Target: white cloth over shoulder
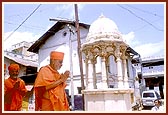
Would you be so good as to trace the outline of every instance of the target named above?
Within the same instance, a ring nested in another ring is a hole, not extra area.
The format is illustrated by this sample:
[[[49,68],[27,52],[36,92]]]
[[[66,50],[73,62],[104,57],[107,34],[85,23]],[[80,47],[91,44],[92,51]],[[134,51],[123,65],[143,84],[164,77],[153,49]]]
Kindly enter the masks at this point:
[[[164,107],[162,106],[159,107],[159,108],[155,106],[154,107],[153,106],[151,110],[154,111],[164,111]]]

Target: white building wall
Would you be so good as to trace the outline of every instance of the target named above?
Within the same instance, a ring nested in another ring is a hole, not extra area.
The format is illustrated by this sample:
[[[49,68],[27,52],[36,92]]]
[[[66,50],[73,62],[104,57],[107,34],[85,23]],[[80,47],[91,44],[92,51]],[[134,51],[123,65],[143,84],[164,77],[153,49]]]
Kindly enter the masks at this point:
[[[159,65],[157,66],[149,66],[151,67],[147,66],[149,67],[144,67],[142,68],[143,76],[152,75],[164,74],[164,65]]]
[[[116,76],[117,74],[117,65],[114,59],[114,56],[112,54],[109,58],[110,66],[109,64],[110,70],[109,72],[113,75]]]
[[[73,91],[74,95],[77,95],[78,94],[78,90],[77,87],[81,87],[81,83],[80,79],[78,80],[73,80],[74,88],[75,89],[71,90],[71,84],[70,80],[68,84],[70,85],[67,85],[66,89],[70,90],[69,91],[69,95],[71,95],[71,91]]]
[[[117,75],[117,62],[116,64],[115,59],[113,55],[112,54],[109,58],[109,73],[111,78],[109,78],[110,86],[111,84],[114,88],[118,87],[118,85],[117,78],[118,80]]]
[[[58,71],[61,73],[67,71],[65,70],[70,70],[70,60],[69,56],[70,56],[69,50],[70,52],[69,45],[69,38],[71,37],[72,41],[72,54],[73,70],[73,75],[75,76],[80,75],[79,62],[78,54],[77,49],[77,39],[76,34],[72,34],[71,32],[71,36],[69,30],[67,26],[64,26],[66,27],[56,33],[47,40],[44,45],[43,44],[39,50],[39,63],[38,72],[41,67],[49,64],[50,58],[50,52],[54,50],[57,51],[64,52],[64,59],[63,64],[60,70]],[[78,92],[77,87],[81,87],[81,81],[79,80],[75,80],[73,81],[74,87],[74,94],[78,94]],[[85,42],[85,40],[88,30],[84,29],[83,28],[80,32],[81,39],[81,43],[84,42]],[[69,89],[69,93],[71,94],[71,86],[69,85],[72,83],[67,83],[69,84],[66,88],[67,89]],[[85,75],[85,64],[83,61],[83,71]],[[63,36],[64,31],[65,32],[67,32],[67,35],[65,36]],[[70,80],[68,81],[70,82]],[[73,27],[72,28],[73,30]]]
[[[129,87],[133,88],[134,86],[134,82],[136,75],[136,70],[132,65],[131,59],[129,59],[127,60],[128,66],[128,70],[129,80],[130,82]]]
[[[9,77],[9,75],[8,66],[12,63],[17,63],[9,59],[5,58],[4,57],[4,62],[6,65],[6,72],[5,79]],[[20,77],[25,75],[26,73],[26,67],[21,65],[19,65],[20,67],[19,75],[18,76]]]
[[[65,69],[69,69],[70,68],[66,65],[69,65],[69,40],[68,42],[70,35],[69,31],[67,27],[65,27],[65,28],[61,30],[54,34],[56,35],[52,36],[51,36],[39,50],[39,64],[38,71],[39,69],[39,68],[47,64],[49,64],[49,56],[51,51],[54,50],[58,51],[63,52],[65,53],[64,58],[63,66],[62,66],[61,70]],[[71,34],[72,42],[72,57],[75,62],[72,63],[75,63],[77,61],[78,61],[77,43],[77,40],[76,35]],[[81,42],[86,40],[85,39],[87,33],[84,34],[83,29],[81,32]],[[63,36],[63,32],[67,31],[67,34],[64,38]],[[79,73],[80,72],[76,71],[78,73],[73,75],[79,75]],[[77,65],[79,64],[74,64],[76,65]],[[79,68],[79,67],[80,66],[76,67]]]
[[[129,79],[133,79],[135,77],[133,71],[133,67],[130,59],[128,59],[127,63],[128,61],[128,67]]]

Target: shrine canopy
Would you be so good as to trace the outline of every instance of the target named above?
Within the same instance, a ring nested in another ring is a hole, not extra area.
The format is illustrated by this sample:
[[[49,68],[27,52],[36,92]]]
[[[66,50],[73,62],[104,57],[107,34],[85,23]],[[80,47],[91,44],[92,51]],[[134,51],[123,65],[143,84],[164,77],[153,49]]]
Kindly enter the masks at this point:
[[[122,35],[119,31],[117,26],[114,21],[113,21],[108,18],[107,18],[103,15],[102,14],[99,18],[92,23],[89,29],[89,32],[86,38],[86,44],[92,43],[98,41],[118,41],[123,42]]]

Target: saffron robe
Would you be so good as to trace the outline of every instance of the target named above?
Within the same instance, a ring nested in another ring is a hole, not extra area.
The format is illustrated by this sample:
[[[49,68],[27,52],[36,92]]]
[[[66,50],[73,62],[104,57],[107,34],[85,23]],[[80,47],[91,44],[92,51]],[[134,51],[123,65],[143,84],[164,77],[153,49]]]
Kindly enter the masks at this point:
[[[35,81],[34,89],[35,87],[35,110],[38,111],[69,111],[69,106],[65,91],[66,83],[62,83],[54,88],[50,89],[47,92],[45,88],[45,87],[55,82],[61,78],[61,76],[58,72],[53,69],[48,65],[43,67],[39,70],[36,80]]]
[[[26,86],[25,88],[25,83],[22,79],[18,78],[16,79],[18,80],[14,80],[10,77],[4,81],[4,110],[7,111],[21,111],[22,106],[22,102],[23,98],[25,95],[27,91]],[[20,86],[16,89],[14,89],[14,86],[16,82],[20,82],[19,85]]]

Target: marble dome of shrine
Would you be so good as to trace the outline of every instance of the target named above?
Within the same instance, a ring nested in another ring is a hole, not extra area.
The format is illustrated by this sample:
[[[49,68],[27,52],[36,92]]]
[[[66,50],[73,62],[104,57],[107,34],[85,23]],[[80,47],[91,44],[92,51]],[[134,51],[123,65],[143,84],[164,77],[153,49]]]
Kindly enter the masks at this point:
[[[121,34],[118,30],[118,28],[114,21],[110,20],[111,19],[104,17],[106,16],[101,15],[98,19],[93,22],[90,27],[89,32],[86,38],[86,42],[93,42],[103,40],[111,40],[116,41],[114,40],[120,41],[124,41],[122,40],[122,36]]]

